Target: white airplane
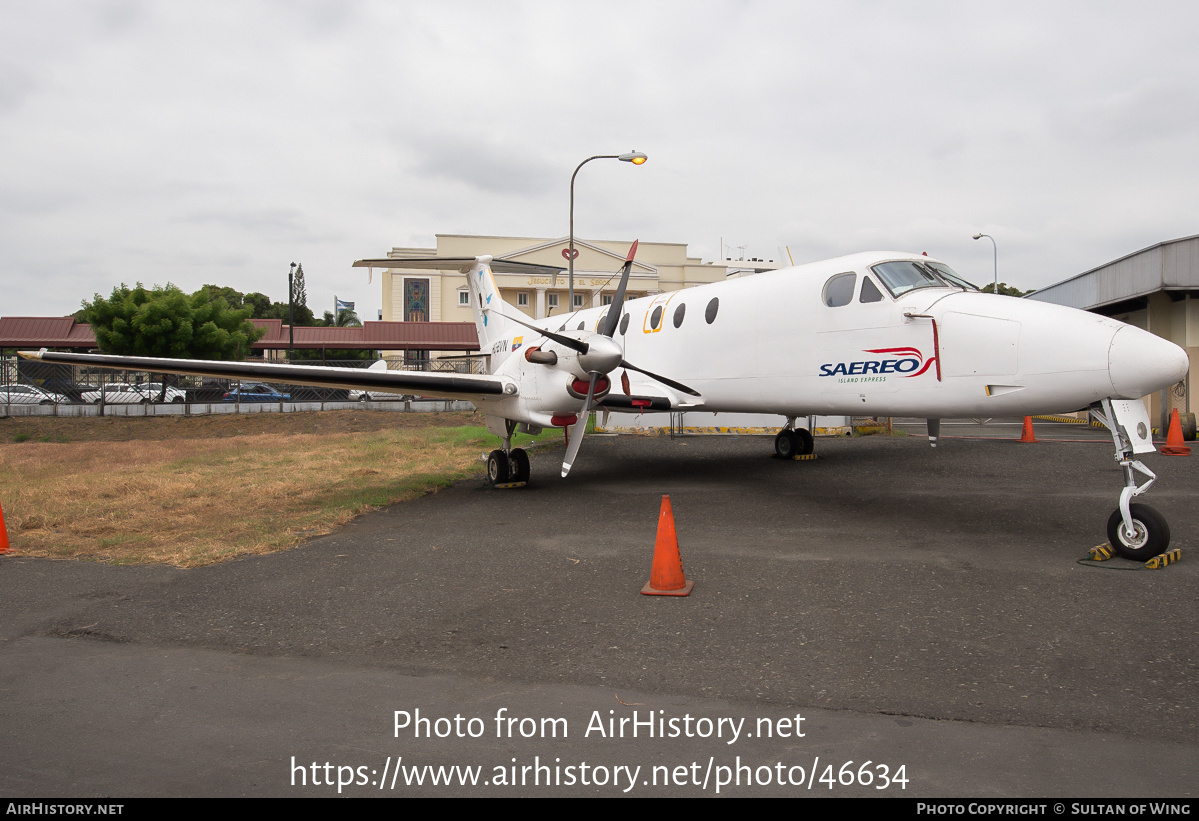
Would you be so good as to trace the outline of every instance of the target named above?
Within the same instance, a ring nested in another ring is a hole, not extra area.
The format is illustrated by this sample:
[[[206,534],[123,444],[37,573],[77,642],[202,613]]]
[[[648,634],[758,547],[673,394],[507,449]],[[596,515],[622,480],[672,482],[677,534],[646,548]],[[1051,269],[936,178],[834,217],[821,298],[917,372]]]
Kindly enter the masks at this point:
[[[530,472],[527,453],[511,446],[511,435],[556,426],[570,430],[561,475],[566,477],[578,455],[590,411],[629,412],[692,410],[778,414],[786,420],[775,440],[775,453],[782,458],[811,453],[813,436],[794,422],[809,415],[910,416],[927,418],[930,443],[935,447],[941,417],[1022,416],[1089,408],[1111,431],[1126,483],[1107,525],[1110,542],[1121,555],[1145,561],[1167,549],[1169,526],[1154,508],[1130,502],[1149,488],[1157,477],[1134,456],[1153,451],[1148,415],[1140,397],[1182,380],[1188,369],[1187,353],[1168,341],[1112,319],[1061,306],[981,293],[938,260],[907,253],[869,252],[626,301],[625,292],[637,243],[633,242],[612,305],[533,321],[502,301],[492,272],[559,273],[562,269],[483,257],[359,260],[355,267],[460,270],[467,278],[481,350],[490,356],[489,374],[477,375],[40,352],[21,355],[45,361],[383,392],[413,393],[470,400],[486,414],[488,429],[503,441],[488,457],[488,477],[497,486],[527,483]]]

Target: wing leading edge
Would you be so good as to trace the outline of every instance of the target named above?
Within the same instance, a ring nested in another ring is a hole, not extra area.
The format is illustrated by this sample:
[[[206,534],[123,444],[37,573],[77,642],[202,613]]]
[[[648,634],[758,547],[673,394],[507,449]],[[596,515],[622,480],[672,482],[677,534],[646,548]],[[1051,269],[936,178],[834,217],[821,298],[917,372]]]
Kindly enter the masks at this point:
[[[50,363],[69,364],[185,375],[196,375],[235,379],[248,379],[266,382],[378,392],[411,393],[448,398],[470,400],[476,397],[511,395],[515,392],[515,384],[505,390],[505,381],[499,377],[488,375],[467,375],[448,373],[376,370],[323,366],[305,366],[263,363],[193,360],[52,352],[43,350],[38,352],[19,352],[23,358]]]

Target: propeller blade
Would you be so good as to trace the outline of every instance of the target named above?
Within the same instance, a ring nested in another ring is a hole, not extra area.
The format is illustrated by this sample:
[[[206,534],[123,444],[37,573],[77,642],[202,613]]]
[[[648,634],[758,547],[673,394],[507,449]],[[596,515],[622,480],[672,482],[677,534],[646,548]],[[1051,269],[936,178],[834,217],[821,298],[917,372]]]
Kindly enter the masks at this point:
[[[588,392],[582,411],[577,420],[570,430],[569,441],[561,472],[563,479],[567,476],[579,451],[587,424],[596,385],[600,374],[592,372]]]
[[[630,249],[622,269],[621,278],[615,295],[605,319],[604,326],[600,331],[606,336],[612,339],[620,319],[628,281],[631,272],[631,268],[640,240],[635,240]]]
[[[583,354],[587,353],[589,349],[588,343],[556,333],[537,326],[512,316],[507,313],[501,313],[505,318],[530,329],[564,346]]]
[[[626,360],[622,360],[620,365],[630,370],[636,371],[650,377],[655,380],[667,386],[692,396],[698,397],[702,395],[693,389],[683,384],[636,366],[630,363]]]

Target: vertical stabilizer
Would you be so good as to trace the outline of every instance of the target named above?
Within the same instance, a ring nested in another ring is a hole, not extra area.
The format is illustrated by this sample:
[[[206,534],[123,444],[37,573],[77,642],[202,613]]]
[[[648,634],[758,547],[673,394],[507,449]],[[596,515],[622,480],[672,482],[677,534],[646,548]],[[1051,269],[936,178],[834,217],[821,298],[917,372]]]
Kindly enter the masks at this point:
[[[477,257],[475,263],[466,272],[472,309],[481,351],[491,357],[491,372],[511,352],[514,332],[520,337],[522,330],[520,326],[510,321],[503,314],[502,301],[490,265],[493,258],[489,255]]]

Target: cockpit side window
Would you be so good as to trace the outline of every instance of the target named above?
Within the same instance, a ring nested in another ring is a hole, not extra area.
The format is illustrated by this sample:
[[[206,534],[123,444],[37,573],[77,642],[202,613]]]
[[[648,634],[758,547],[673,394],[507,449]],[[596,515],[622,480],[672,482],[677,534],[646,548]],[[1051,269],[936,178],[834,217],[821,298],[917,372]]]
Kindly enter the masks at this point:
[[[846,305],[852,301],[856,284],[856,273],[850,272],[836,275],[827,281],[824,287],[823,296],[824,303],[830,307],[838,307]]]
[[[876,285],[875,285],[870,277],[864,276],[861,290],[859,298],[859,303],[871,303],[878,302],[883,300],[883,295]]]

